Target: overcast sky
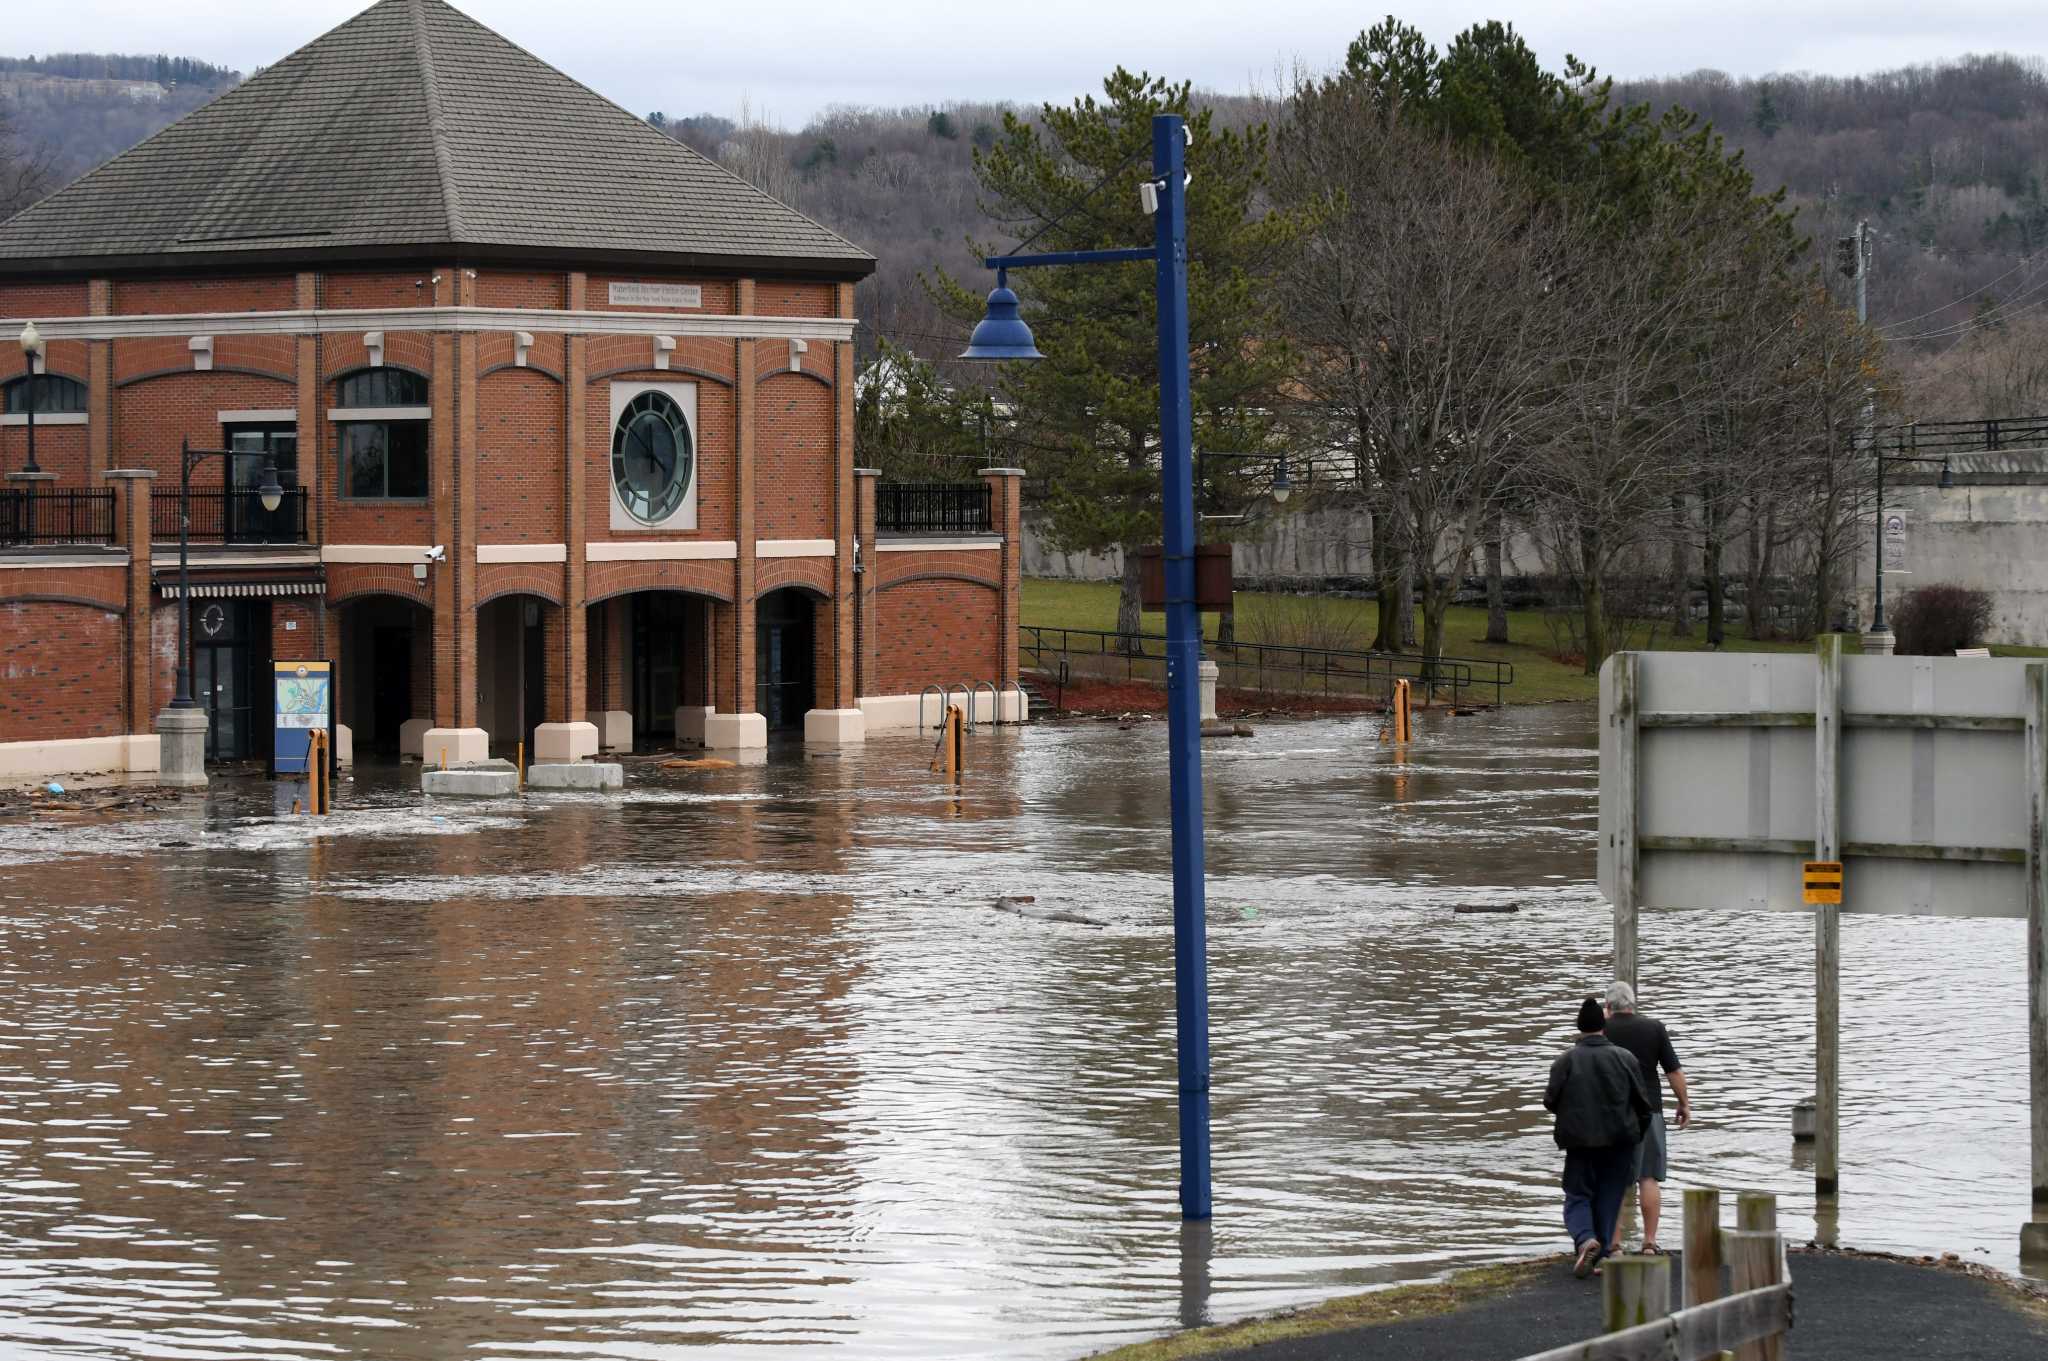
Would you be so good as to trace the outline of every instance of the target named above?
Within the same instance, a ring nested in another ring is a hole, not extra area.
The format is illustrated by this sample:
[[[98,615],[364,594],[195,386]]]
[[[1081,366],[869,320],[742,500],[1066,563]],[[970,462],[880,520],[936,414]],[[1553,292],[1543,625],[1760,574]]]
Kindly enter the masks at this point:
[[[1090,90],[1117,64],[1231,91],[1273,84],[1276,71],[1299,62],[1321,69],[1339,61],[1348,42],[1385,9],[1315,0],[1026,0],[1008,4],[963,4],[956,0],[875,0],[827,5],[629,0],[459,0],[458,7],[635,112],[736,114],[743,100],[776,122],[795,127],[829,104],[917,105],[967,100],[1063,101]],[[1616,76],[1654,76],[1712,67],[1740,75],[1811,71],[1845,74],[1996,50],[2037,57],[2048,52],[2048,5],[2041,0],[1689,0],[1519,0],[1491,5],[1439,3],[1396,11],[1439,44],[1480,18],[1509,19],[1552,67],[1568,52]],[[8,0],[0,53],[16,55],[72,50],[172,53],[248,71],[280,57],[366,7],[366,0]]]

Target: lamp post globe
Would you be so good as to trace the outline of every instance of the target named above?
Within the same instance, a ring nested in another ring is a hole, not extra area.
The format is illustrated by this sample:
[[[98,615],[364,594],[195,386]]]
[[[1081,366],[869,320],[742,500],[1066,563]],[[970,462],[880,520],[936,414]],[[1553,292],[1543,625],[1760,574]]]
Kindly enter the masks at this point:
[[[40,388],[39,376],[46,344],[32,319],[24,327],[19,340],[27,364],[25,399],[24,403],[27,449],[24,472],[35,475],[41,471],[36,458],[35,418]]]

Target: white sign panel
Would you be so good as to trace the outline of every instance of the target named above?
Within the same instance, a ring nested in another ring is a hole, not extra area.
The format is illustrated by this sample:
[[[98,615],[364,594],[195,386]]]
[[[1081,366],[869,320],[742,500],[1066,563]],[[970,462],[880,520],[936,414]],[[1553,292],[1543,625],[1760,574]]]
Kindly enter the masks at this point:
[[[1630,715],[1616,706],[1616,657],[1601,672],[1600,883],[1612,900],[1624,775],[1622,743],[1633,741],[1637,899],[1643,908],[1807,909],[1803,902],[1803,863],[1824,858],[1816,852],[1818,658],[1809,654],[1633,653],[1637,698]],[[1845,913],[2026,917],[2030,797],[2025,729],[2027,660],[1851,655],[1841,659],[1836,794]]]
[[[611,282],[609,286],[609,302],[615,306],[627,306],[669,308],[702,308],[702,288],[698,285],[628,282]]]
[[[1882,515],[1883,537],[1883,570],[1888,574],[1902,574],[1907,572],[1907,544],[1910,522],[1905,511],[1895,508],[1887,508]]]

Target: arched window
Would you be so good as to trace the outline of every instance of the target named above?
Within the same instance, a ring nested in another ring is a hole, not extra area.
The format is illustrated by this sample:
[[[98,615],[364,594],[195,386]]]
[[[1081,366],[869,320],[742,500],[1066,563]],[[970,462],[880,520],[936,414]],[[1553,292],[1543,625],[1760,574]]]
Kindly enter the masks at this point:
[[[428,402],[428,384],[423,375],[390,366],[359,370],[345,375],[336,381],[336,405],[341,408],[425,406]]]
[[[25,375],[8,381],[5,386],[5,413],[11,415],[26,415],[32,399],[36,414],[79,414],[87,412],[87,388],[82,382],[60,375]]]
[[[336,380],[336,404],[329,416],[338,426],[337,461],[342,498],[371,500],[421,500],[428,496],[428,382],[422,375],[403,369],[382,367],[354,371]]]

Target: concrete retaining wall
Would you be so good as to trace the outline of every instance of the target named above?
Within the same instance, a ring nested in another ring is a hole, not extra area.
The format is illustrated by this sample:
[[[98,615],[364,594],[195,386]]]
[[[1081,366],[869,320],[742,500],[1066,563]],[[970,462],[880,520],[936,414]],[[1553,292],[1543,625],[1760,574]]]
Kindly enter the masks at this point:
[[[1886,573],[1887,610],[1915,586],[1945,582],[1988,591],[1993,607],[1988,643],[2000,645],[2048,645],[2048,454],[2001,456],[1999,462],[2021,466],[1970,472],[1989,460],[1980,456],[1956,460],[1956,486],[1945,492],[1930,484],[1887,490],[1886,503],[1908,516],[1904,573]],[[1856,565],[1859,626],[1868,622],[1872,607],[1873,529],[1864,534]]]
[[[160,740],[156,734],[129,734],[105,737],[0,743],[0,782],[22,782],[64,775],[124,773],[138,774],[157,773],[160,768]]]

